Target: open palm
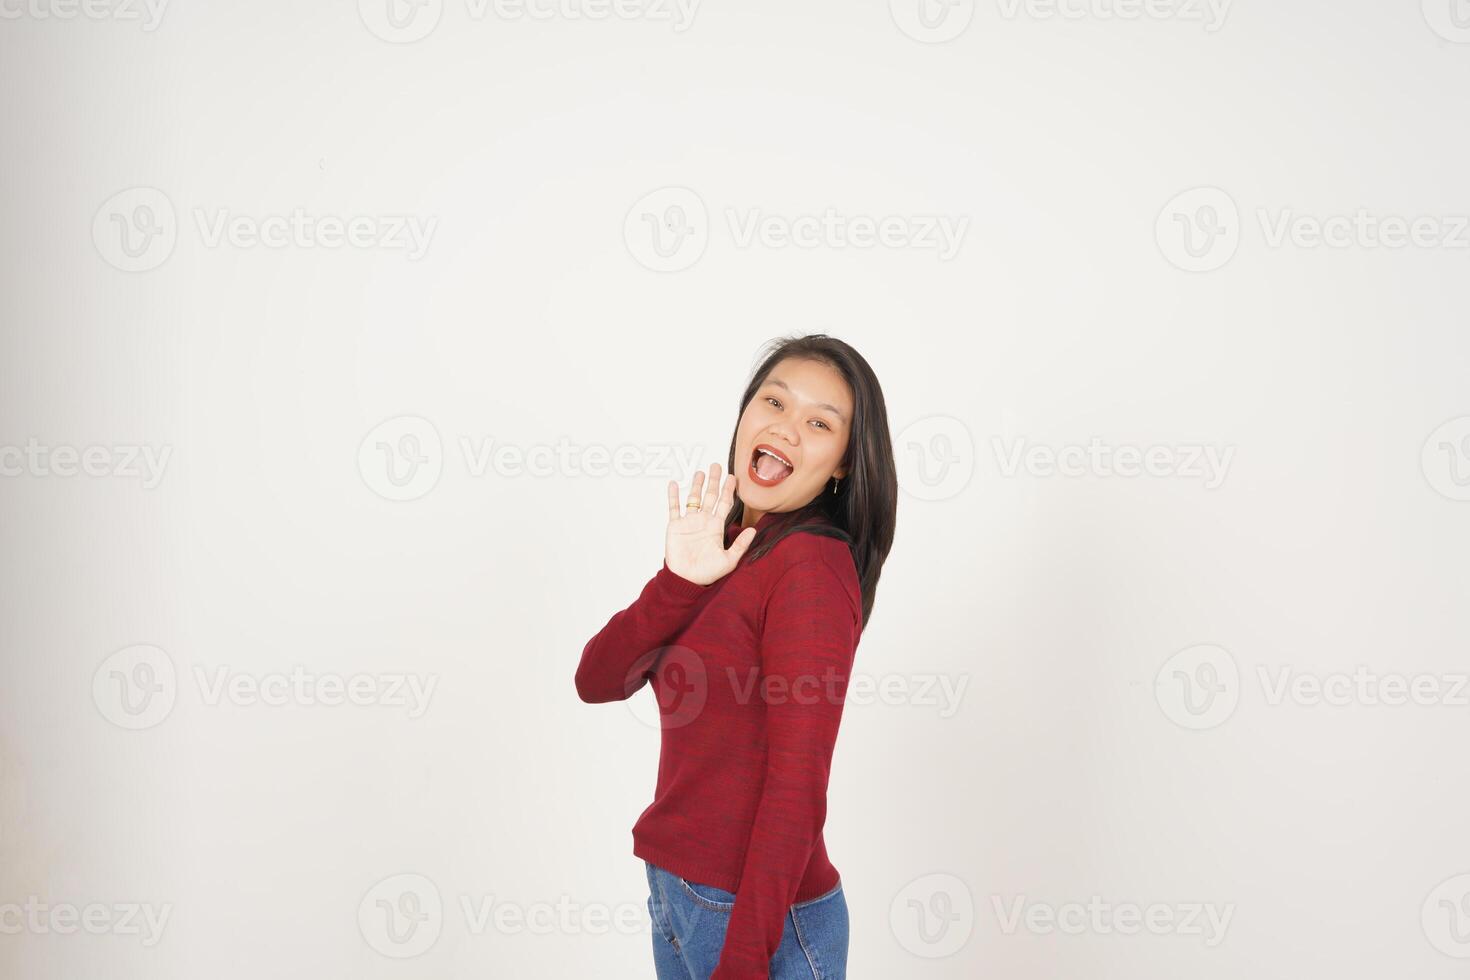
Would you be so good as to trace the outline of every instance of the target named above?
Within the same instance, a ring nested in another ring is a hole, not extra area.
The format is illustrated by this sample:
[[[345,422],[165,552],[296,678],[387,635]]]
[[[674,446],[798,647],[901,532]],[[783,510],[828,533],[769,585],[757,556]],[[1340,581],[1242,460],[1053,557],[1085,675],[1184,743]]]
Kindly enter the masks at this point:
[[[730,476],[720,490],[721,466],[711,463],[707,488],[703,471],[695,474],[689,497],[691,506],[682,513],[678,484],[671,480],[667,487],[669,515],[666,537],[665,560],[670,570],[681,577],[697,584],[708,585],[732,571],[755,537],[755,528],[744,528],[727,550],[724,543],[725,520],[733,506],[736,477]]]

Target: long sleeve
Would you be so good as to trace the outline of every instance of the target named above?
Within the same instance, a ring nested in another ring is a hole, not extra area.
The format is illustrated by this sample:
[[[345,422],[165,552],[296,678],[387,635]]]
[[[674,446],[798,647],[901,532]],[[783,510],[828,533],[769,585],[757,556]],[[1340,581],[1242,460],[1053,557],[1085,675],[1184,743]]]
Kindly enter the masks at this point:
[[[630,606],[612,616],[606,625],[585,645],[575,676],[576,691],[583,702],[598,703],[627,699],[643,686],[658,651],[689,619],[708,587],[688,581],[670,570],[665,562]]]
[[[765,778],[719,963],[709,980],[768,980],[771,959],[780,944],[789,907],[794,901],[825,820],[830,765],[860,630],[860,616],[836,571],[819,556],[799,560],[783,572],[772,587],[761,635],[762,695],[766,703],[767,755]]]

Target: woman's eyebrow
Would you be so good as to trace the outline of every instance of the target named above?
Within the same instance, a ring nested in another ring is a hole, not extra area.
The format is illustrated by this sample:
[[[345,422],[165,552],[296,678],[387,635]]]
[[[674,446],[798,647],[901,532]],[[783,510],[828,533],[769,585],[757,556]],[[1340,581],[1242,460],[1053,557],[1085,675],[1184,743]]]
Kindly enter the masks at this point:
[[[844,414],[834,406],[828,403],[817,403],[817,407],[827,409],[835,415],[845,423],[847,420]],[[779,379],[773,377],[768,379],[767,383],[778,386],[790,392],[789,386]]]

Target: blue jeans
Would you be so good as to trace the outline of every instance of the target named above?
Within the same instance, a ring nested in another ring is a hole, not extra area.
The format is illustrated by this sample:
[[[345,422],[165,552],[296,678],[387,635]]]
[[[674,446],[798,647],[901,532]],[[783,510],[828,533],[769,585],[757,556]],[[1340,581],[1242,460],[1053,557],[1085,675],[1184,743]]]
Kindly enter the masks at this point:
[[[648,903],[651,921],[657,980],[707,980],[718,962],[735,896],[726,890],[688,881],[645,860],[650,892]],[[845,980],[849,937],[849,916],[841,883],[825,894],[789,907],[782,939],[771,963],[770,980]]]

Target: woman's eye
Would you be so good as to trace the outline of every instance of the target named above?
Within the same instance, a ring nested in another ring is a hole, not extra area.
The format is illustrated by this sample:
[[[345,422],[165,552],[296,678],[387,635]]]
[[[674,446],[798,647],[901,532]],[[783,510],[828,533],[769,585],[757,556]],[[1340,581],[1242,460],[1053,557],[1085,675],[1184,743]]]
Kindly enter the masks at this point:
[[[779,410],[782,406],[781,402],[773,396],[764,396],[768,404]],[[831,429],[823,420],[811,420],[816,424],[820,426],[824,429]]]

